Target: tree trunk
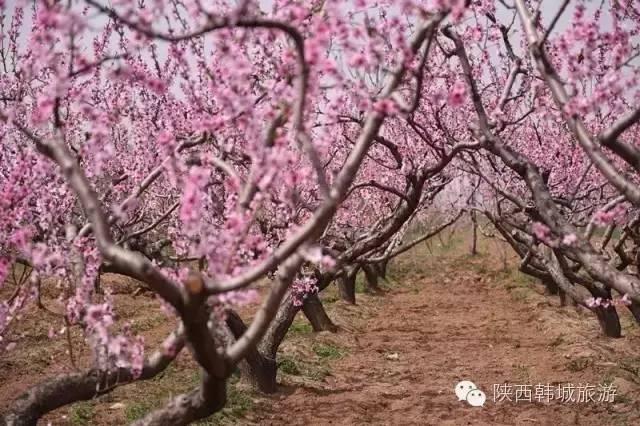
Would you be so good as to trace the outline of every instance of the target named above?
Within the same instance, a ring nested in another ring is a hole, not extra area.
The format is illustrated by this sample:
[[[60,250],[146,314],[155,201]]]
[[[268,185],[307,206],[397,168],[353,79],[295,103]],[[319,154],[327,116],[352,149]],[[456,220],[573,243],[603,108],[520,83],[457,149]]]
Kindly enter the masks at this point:
[[[598,307],[594,309],[594,311],[597,317],[603,332],[606,336],[616,338],[621,338],[621,327],[618,315],[616,310],[614,306],[609,306],[606,308],[602,307]]]
[[[378,275],[375,269],[372,265],[363,265],[362,268],[364,272],[366,280],[367,285],[366,287],[369,292],[374,293],[380,293],[381,290],[378,284]]]
[[[164,406],[150,413],[142,419],[133,423],[134,426],[163,426],[188,425],[196,421],[207,417],[215,413],[223,408],[227,400],[226,383],[226,379],[216,379],[205,376],[201,385],[191,391],[177,396],[170,401]]]
[[[558,286],[553,279],[543,279],[542,281],[546,289],[546,293],[549,295],[557,295],[559,292],[559,288]]]
[[[357,268],[347,268],[342,276],[339,278],[338,283],[339,292],[342,300],[348,303],[352,304],[356,304],[355,292],[355,288],[357,272]]]
[[[387,279],[387,269],[389,260],[385,260],[374,264],[377,274],[386,281]]]
[[[252,349],[239,366],[243,381],[253,386],[264,393],[274,393],[277,389],[277,364],[276,359],[277,351],[296,315],[300,311],[300,307],[295,306],[293,302],[293,296],[289,290],[280,305],[278,311],[257,348]],[[243,334],[247,327],[237,314],[231,312],[227,319],[227,323],[232,331],[236,338]]]
[[[241,364],[241,375],[246,376],[244,380],[258,387],[262,392],[269,393],[275,392],[277,388],[277,361],[277,351],[292,323],[301,308],[294,304],[294,297],[289,290],[281,302],[274,319],[269,326],[258,347],[245,358],[247,363]],[[242,334],[246,328],[241,319],[232,317],[232,322],[229,326],[234,328],[233,332]],[[333,280],[334,276],[318,276],[318,285],[319,291],[324,290]]]
[[[331,320],[327,314],[317,294],[307,296],[303,305],[303,312],[304,314],[311,324],[315,332],[326,331],[335,332],[337,331],[337,327]]]
[[[567,298],[567,296],[566,292],[560,289],[558,291],[560,298],[560,303],[561,307],[565,307],[568,306],[569,298]]]
[[[471,251],[471,255],[474,256],[477,254],[477,228],[478,228],[476,212],[475,210],[472,210],[470,214],[471,218],[472,226],[472,236]]]
[[[274,394],[277,390],[277,367],[276,360],[265,357],[256,350],[254,353],[258,356],[248,357],[239,364],[240,373],[241,377],[241,381],[266,394]]]
[[[255,348],[253,348],[240,363],[239,367],[241,374],[241,380],[256,389],[268,394],[276,392],[277,388],[276,378],[277,368],[275,357],[266,357]],[[243,335],[247,328],[240,316],[234,311],[228,312],[226,322],[233,336],[237,339]]]
[[[640,304],[639,304],[634,301],[627,307],[630,310],[636,322],[636,323],[640,324]]]

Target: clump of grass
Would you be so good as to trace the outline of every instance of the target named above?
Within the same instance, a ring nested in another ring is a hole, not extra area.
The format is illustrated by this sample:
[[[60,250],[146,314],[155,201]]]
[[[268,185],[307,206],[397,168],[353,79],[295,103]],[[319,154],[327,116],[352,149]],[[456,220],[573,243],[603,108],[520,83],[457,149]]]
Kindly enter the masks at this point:
[[[253,400],[248,392],[240,390],[233,385],[228,386],[227,405],[222,410],[210,417],[194,423],[194,425],[201,426],[215,426],[237,424],[240,419],[253,407]]]
[[[313,345],[312,349],[315,354],[321,358],[328,359],[340,359],[343,355],[343,351],[338,347],[334,345],[330,344],[323,344],[319,343]]]
[[[144,417],[152,408],[149,402],[145,401],[140,401],[138,402],[133,402],[126,405],[125,410],[125,417],[128,423],[138,420]]]
[[[297,376],[301,374],[301,372],[296,362],[293,360],[289,358],[284,358],[279,364],[279,368],[283,373]]]
[[[70,413],[70,421],[72,425],[76,426],[80,426],[89,425],[93,419],[94,413],[94,404],[90,402],[80,402],[73,407]]]
[[[289,329],[289,333],[294,334],[309,334],[313,332],[312,326],[309,322],[296,320],[291,325]]]
[[[325,367],[319,366],[316,368],[311,369],[306,372],[306,376],[311,379],[315,381],[323,381],[326,377],[330,375],[330,370]]]
[[[231,386],[229,394],[229,401],[227,407],[223,410],[222,414],[224,415],[226,410],[230,416],[238,418],[246,414],[247,411],[251,408],[253,404],[253,400],[247,392],[241,391]]]
[[[584,370],[593,364],[593,360],[588,357],[581,357],[573,359],[567,363],[567,370],[574,372],[578,372]]]

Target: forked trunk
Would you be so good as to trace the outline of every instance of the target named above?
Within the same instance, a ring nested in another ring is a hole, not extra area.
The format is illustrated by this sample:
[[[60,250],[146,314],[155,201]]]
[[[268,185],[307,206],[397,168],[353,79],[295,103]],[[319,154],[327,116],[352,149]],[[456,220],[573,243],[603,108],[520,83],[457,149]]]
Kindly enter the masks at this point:
[[[289,290],[280,306],[275,317],[257,348],[253,349],[240,364],[240,368],[242,379],[264,393],[274,393],[277,389],[277,364],[276,359],[277,351],[296,315],[300,311],[300,307],[295,306],[293,302],[293,296]],[[240,318],[236,314],[227,318],[227,323],[237,337],[243,334],[246,327]]]
[[[261,391],[267,393],[274,393],[277,389],[277,351],[291,325],[301,308],[293,303],[295,296],[289,290],[282,301],[274,318],[257,348],[250,352],[241,365],[241,373],[244,380],[255,386]],[[236,315],[226,322],[237,336],[241,335],[246,328],[241,319]],[[325,289],[332,281],[333,277],[318,275],[318,291]],[[309,295],[306,300],[311,300],[318,299],[317,295]]]
[[[241,376],[241,380],[254,388],[266,393],[274,393],[277,389],[276,379],[277,367],[275,357],[271,357],[265,356],[253,347],[239,365]],[[227,314],[227,324],[235,338],[239,338],[246,330],[246,326],[237,313],[232,311]]]

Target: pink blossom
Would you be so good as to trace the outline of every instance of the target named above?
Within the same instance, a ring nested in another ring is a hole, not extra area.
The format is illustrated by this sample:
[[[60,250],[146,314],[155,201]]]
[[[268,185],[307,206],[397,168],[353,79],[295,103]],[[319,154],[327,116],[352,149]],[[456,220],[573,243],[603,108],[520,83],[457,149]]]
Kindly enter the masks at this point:
[[[448,97],[448,104],[455,108],[462,106],[464,104],[466,96],[466,85],[461,81],[456,81],[451,87]]]
[[[32,114],[31,118],[32,122],[36,125],[42,124],[49,120],[53,113],[55,103],[52,97],[43,95],[38,98],[36,107]]]
[[[620,223],[626,214],[626,208],[619,204],[612,209],[607,211],[603,210],[599,210],[595,213],[593,217],[593,221],[596,225],[601,226],[607,226],[613,224]]]
[[[591,308],[595,308],[600,306],[602,302],[602,298],[598,297],[599,298],[589,297],[585,302],[586,305]]]
[[[539,222],[532,222],[531,229],[535,236],[541,241],[546,243],[550,241],[551,233],[550,229],[544,224]]]
[[[374,103],[373,107],[374,111],[384,115],[392,115],[398,112],[399,109],[396,103],[392,99],[385,98]]]
[[[612,300],[611,303],[614,306],[629,306],[632,304],[632,300],[628,294],[624,294],[621,298]]]
[[[291,287],[291,290],[293,298],[293,304],[298,307],[302,306],[307,296],[318,292],[317,282],[313,278],[306,276],[295,279]]]
[[[4,282],[10,271],[11,265],[10,259],[6,257],[2,256],[0,256],[0,290],[3,286]]]
[[[562,244],[566,245],[567,246],[572,246],[577,240],[577,239],[576,235],[572,233],[573,234],[568,234],[563,237]]]

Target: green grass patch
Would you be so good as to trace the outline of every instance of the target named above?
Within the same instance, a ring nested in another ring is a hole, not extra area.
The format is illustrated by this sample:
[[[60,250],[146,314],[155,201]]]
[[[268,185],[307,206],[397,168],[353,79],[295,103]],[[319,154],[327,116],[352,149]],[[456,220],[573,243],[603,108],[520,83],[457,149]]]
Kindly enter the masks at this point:
[[[81,402],[74,405],[69,414],[70,423],[75,426],[80,426],[89,425],[93,419],[94,415],[94,402]]]
[[[291,325],[289,329],[289,333],[294,334],[302,335],[306,334],[310,334],[314,331],[311,325],[306,319],[302,320],[295,319]]]
[[[248,411],[252,409],[254,403],[250,392],[237,388],[238,379],[232,376],[227,389],[227,402],[224,408],[210,417],[193,423],[198,426],[212,426],[233,425],[237,424]]]
[[[127,423],[133,422],[142,418],[152,410],[152,405],[147,401],[137,401],[126,405],[124,413]]]
[[[330,344],[326,344],[316,343],[311,347],[314,353],[321,358],[326,359],[338,359],[342,357],[344,353],[340,348],[334,345]]]
[[[283,358],[279,364],[279,370],[286,374],[293,375],[297,376],[301,374],[301,372],[297,364],[293,359],[287,358]]]
[[[318,366],[315,368],[313,368],[305,372],[305,375],[309,378],[315,381],[319,381],[319,382],[323,381],[326,377],[330,375],[330,370],[326,367],[322,366]]]

